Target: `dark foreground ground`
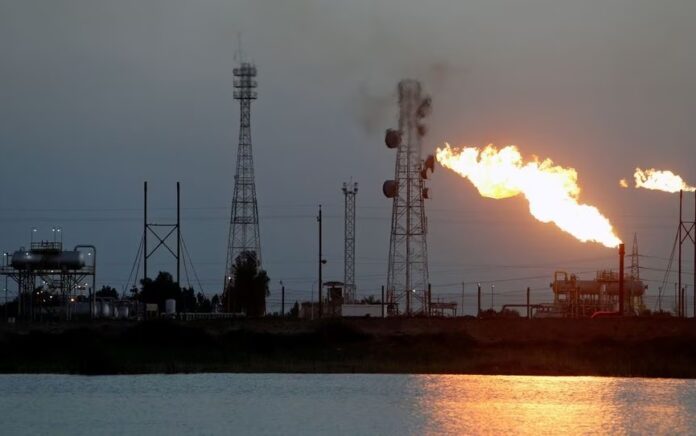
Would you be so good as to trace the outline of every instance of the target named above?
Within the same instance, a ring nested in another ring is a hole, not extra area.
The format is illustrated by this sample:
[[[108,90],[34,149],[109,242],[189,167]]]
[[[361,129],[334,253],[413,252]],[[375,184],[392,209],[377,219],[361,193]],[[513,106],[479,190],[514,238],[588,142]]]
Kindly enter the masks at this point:
[[[115,322],[92,324],[8,325],[0,327],[0,373],[56,373],[111,374],[196,372],[457,373],[476,374],[588,375],[696,378],[696,323],[692,320],[664,319],[534,320],[514,319],[371,319],[307,321],[269,319],[183,322],[155,321],[137,323]]]

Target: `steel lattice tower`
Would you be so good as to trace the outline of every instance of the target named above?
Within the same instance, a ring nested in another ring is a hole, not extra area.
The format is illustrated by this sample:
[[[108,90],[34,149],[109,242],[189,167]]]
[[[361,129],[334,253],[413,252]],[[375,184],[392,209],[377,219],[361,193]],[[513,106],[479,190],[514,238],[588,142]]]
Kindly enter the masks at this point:
[[[356,195],[358,191],[358,183],[343,183],[343,190],[345,200],[344,235],[344,299],[346,303],[353,303],[355,300],[355,293],[356,289],[355,280],[355,207]]]
[[[257,69],[253,64],[246,62],[241,62],[240,66],[234,69],[234,98],[240,101],[240,127],[234,190],[231,212],[225,281],[225,290],[233,275],[232,269],[238,256],[243,253],[249,253],[255,256],[260,267],[261,263],[260,237],[251,137],[251,101],[257,99],[256,82]]]
[[[631,258],[631,277],[635,280],[640,280],[640,275],[639,255],[638,240],[637,233],[634,233]]]
[[[385,141],[389,148],[397,148],[396,152],[395,179],[384,182],[383,189],[385,196],[393,199],[387,285],[387,298],[388,310],[391,315],[402,314],[408,315],[427,312],[428,298],[428,262],[426,236],[427,228],[424,201],[429,195],[424,183],[429,167],[432,172],[434,160],[431,155],[424,162],[421,157],[422,138],[427,130],[421,121],[430,111],[430,99],[422,95],[420,82],[413,80],[403,80],[398,84],[399,108],[399,130],[387,130]]]

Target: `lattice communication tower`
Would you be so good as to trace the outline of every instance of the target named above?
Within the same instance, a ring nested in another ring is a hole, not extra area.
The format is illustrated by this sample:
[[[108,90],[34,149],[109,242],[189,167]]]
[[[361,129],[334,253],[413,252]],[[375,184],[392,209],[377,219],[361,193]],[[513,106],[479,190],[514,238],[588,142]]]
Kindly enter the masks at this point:
[[[233,198],[232,202],[224,288],[228,288],[229,283],[233,278],[233,267],[237,258],[243,253],[255,256],[260,268],[261,262],[260,235],[251,138],[251,101],[257,99],[257,83],[255,79],[257,70],[254,64],[247,62],[241,62],[239,66],[233,70],[234,78],[234,98],[240,102],[240,121],[239,138]]]
[[[344,234],[344,301],[352,304],[355,300],[356,287],[355,282],[355,221],[356,213],[355,209],[356,195],[358,191],[358,183],[343,183],[342,189],[345,199]]]
[[[431,111],[431,99],[422,94],[421,84],[415,80],[402,80],[398,86],[399,110],[399,126],[397,130],[392,129],[386,130],[385,141],[388,148],[396,150],[395,178],[384,182],[382,191],[386,197],[393,199],[387,285],[387,308],[390,315],[407,315],[424,314],[428,312],[428,262],[426,236],[427,232],[427,222],[424,204],[429,195],[429,191],[425,184],[429,171],[434,171],[434,158],[430,154],[424,161],[421,157],[422,140],[427,130],[423,120]]]

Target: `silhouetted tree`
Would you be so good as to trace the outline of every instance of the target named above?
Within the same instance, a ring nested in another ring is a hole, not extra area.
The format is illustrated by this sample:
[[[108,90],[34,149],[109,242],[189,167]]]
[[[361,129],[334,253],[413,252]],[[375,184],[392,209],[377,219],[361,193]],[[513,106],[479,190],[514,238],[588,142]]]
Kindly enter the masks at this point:
[[[299,303],[296,301],[292,307],[288,314],[289,317],[294,318],[298,318],[299,316],[299,309],[300,311]]]
[[[196,312],[203,313],[208,313],[212,311],[212,305],[210,300],[203,294],[199,292],[196,297],[196,307]]]
[[[197,312],[197,301],[195,293],[193,288],[183,288],[181,292],[181,296],[180,301],[177,302],[177,306],[181,312]]]
[[[519,318],[520,316],[519,312],[515,310],[511,309],[501,309],[498,313],[499,318],[500,317],[513,318]]]
[[[13,317],[17,317],[18,302],[16,298],[0,306],[0,313],[6,318]]]
[[[503,310],[497,311],[492,308],[484,310],[480,313],[480,318],[519,318],[520,314],[516,310],[508,309],[507,308]]]
[[[376,299],[377,298],[372,295],[369,296],[364,298],[363,297],[360,301],[361,304],[378,304],[381,302],[380,301]]]
[[[154,280],[148,278],[141,280],[142,290],[137,294],[137,298],[144,303],[158,304],[160,310],[164,310],[165,299],[175,299],[179,304],[181,299],[181,289],[178,283],[174,281],[172,275],[167,272],[160,272]]]
[[[244,313],[250,317],[258,317],[265,315],[265,299],[269,294],[268,284],[270,280],[267,274],[264,270],[259,270],[256,256],[253,253],[245,252],[238,256],[233,267],[233,280],[228,287],[223,297],[227,311],[238,313]]]
[[[95,293],[96,297],[105,298],[111,298],[118,299],[119,295],[118,291],[114,288],[109,286],[103,286],[100,290]]]

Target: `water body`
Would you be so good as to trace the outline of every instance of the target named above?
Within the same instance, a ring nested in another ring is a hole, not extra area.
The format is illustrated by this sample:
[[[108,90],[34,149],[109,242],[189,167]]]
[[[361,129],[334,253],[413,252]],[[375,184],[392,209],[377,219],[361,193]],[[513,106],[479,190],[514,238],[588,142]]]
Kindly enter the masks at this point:
[[[193,434],[496,434],[600,433],[687,434],[696,432],[696,380],[580,377],[434,375],[382,375],[197,374],[189,375],[100,376],[96,377],[52,375],[0,375],[0,434],[154,434],[158,435]]]

